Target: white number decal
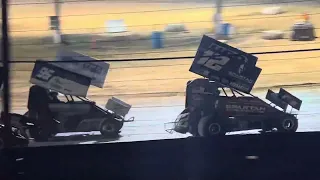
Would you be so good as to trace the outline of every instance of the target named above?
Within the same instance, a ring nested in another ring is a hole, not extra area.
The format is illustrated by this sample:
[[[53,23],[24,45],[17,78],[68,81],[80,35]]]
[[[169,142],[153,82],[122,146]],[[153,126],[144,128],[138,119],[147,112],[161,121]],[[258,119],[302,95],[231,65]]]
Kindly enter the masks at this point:
[[[52,73],[54,73],[54,70],[49,69],[45,67],[43,67],[36,76],[36,77],[40,78],[44,80],[49,80],[50,77],[52,77]]]
[[[211,56],[208,58],[209,57],[204,57],[200,58],[197,64],[203,65],[208,68],[212,70],[219,71],[221,70],[223,65],[225,65],[228,61],[229,63],[230,58],[229,58],[225,56],[220,56],[216,57],[219,59],[212,59],[211,57],[214,53],[210,50],[209,50],[205,52],[203,56]]]

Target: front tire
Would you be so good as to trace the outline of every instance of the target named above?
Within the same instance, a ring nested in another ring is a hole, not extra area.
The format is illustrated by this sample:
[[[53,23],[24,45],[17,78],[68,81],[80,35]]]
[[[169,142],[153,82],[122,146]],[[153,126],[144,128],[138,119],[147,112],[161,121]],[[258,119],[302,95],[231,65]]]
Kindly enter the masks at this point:
[[[285,132],[292,133],[297,131],[298,127],[298,119],[292,116],[293,117],[287,117],[289,116],[282,118],[284,119],[279,120],[278,124],[277,129],[279,132]]]
[[[198,125],[198,132],[201,137],[217,136],[221,135],[225,135],[226,133],[225,128],[222,122],[218,120],[211,116],[207,116],[202,118],[201,118]]]
[[[124,123],[113,119],[111,120],[107,119],[105,120],[104,120],[100,127],[100,132],[103,136],[110,137],[116,136],[119,134],[121,127],[122,129],[123,124]]]

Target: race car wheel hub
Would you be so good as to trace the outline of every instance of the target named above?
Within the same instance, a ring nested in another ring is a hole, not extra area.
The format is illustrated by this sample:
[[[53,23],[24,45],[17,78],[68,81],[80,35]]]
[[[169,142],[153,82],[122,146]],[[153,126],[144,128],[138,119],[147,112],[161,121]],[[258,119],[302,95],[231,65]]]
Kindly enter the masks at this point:
[[[213,123],[209,125],[209,132],[211,135],[215,135],[220,133],[221,129],[221,126],[217,123]]]
[[[294,126],[294,121],[290,119],[285,119],[282,124],[283,128],[287,130],[289,130],[293,128]]]

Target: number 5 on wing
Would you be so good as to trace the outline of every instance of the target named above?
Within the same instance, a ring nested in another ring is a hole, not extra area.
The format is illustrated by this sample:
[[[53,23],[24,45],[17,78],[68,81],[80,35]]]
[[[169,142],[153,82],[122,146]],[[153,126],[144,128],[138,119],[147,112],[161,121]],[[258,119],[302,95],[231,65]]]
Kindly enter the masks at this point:
[[[197,65],[198,64],[202,65],[212,70],[219,71],[223,68],[221,67],[226,64],[230,59],[228,57],[224,56],[218,56],[214,58],[216,59],[212,59],[212,55],[215,54],[210,50],[206,50],[208,51],[205,51],[203,56],[205,56],[206,57],[202,57],[197,61]]]

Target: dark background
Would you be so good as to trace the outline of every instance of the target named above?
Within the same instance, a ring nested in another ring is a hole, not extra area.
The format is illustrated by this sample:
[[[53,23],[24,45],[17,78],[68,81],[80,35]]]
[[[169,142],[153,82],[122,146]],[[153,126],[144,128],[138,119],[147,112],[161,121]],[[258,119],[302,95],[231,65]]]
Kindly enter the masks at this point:
[[[287,134],[275,133],[277,134],[226,136],[211,138],[192,138],[169,140],[89,145],[75,145],[18,149],[3,151],[1,154],[1,170],[7,172],[1,177],[13,177],[14,173],[16,178],[27,179],[41,178],[50,179],[84,179],[88,178],[93,179],[135,179],[139,180],[146,179],[150,180],[159,179],[165,180],[192,179],[198,180],[207,179],[256,179],[254,180],[275,179],[287,180],[296,179],[318,179],[320,165],[319,160],[320,145],[319,141],[320,137],[319,133],[299,133]],[[251,159],[247,157],[257,157],[257,159]]]

